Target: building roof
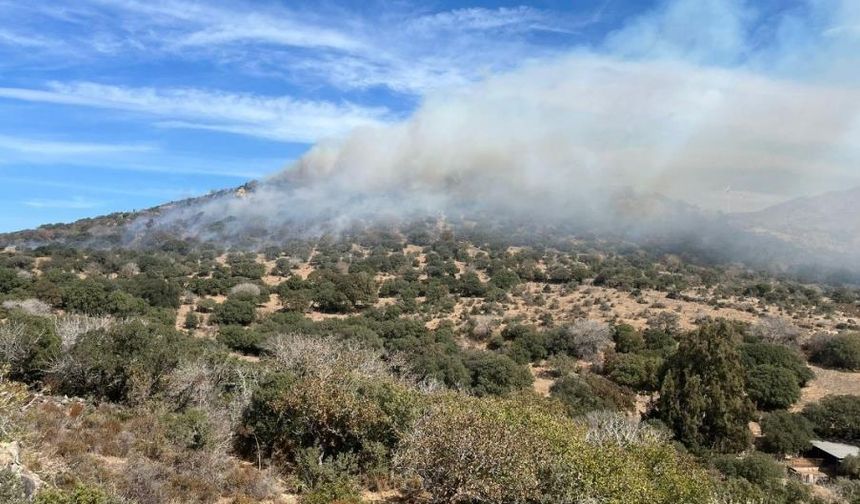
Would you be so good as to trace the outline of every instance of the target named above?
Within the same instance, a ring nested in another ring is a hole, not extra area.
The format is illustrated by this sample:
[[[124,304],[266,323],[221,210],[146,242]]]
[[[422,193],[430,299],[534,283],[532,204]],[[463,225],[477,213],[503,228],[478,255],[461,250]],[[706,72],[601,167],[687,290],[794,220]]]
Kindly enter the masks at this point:
[[[837,459],[841,460],[848,456],[856,456],[860,455],[860,447],[846,444],[826,441],[814,440],[810,443],[816,448],[827,454],[832,456]]]

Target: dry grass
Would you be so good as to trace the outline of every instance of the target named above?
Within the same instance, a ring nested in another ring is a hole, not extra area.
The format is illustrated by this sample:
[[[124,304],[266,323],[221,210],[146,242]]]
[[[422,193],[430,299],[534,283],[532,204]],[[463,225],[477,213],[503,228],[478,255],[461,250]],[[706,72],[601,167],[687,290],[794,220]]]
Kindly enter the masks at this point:
[[[808,404],[815,402],[828,395],[855,395],[860,396],[860,372],[848,372],[822,368],[814,366],[810,366],[816,377],[805,387],[801,390],[801,399],[792,407],[792,411],[798,411]]]
[[[534,378],[533,384],[533,388],[536,393],[543,397],[549,397],[550,393],[550,389],[555,382],[555,380],[551,377],[550,370],[542,365],[529,364],[529,370]]]

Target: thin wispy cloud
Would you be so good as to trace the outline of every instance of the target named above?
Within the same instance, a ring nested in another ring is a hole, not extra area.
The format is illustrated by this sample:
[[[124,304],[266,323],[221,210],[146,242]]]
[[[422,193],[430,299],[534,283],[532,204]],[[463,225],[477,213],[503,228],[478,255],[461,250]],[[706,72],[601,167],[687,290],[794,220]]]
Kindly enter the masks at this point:
[[[439,31],[510,31],[519,32],[532,30],[539,31],[543,30],[554,31],[563,29],[564,24],[555,19],[548,13],[532,7],[521,6],[517,7],[502,7],[495,9],[490,9],[477,7],[457,9],[420,16],[407,22],[407,29],[432,33]]]
[[[115,144],[57,141],[34,139],[25,137],[0,134],[0,151],[5,150],[23,154],[36,155],[40,157],[74,156],[85,155],[105,155],[123,153],[144,153],[156,150],[155,146],[143,144]]]
[[[18,15],[37,19],[51,15],[81,33],[70,39],[80,53],[129,53],[138,57],[155,59],[167,56],[188,60],[215,62],[252,75],[263,72],[299,83],[314,82],[343,89],[361,89],[378,86],[398,92],[418,95],[428,90],[481,78],[490,69],[511,68],[528,59],[551,53],[554,48],[529,36],[538,33],[572,33],[599,20],[600,5],[587,15],[575,16],[546,11],[531,7],[461,8],[446,11],[426,12],[390,5],[362,13],[320,5],[316,10],[300,9],[254,4],[253,8],[237,4],[168,0],[148,2],[88,0],[59,8],[36,4],[6,6]]]
[[[37,102],[91,107],[124,111],[161,118],[160,125],[172,127],[225,131],[286,142],[312,142],[322,138],[340,135],[357,127],[382,123],[390,118],[391,112],[382,107],[363,107],[356,104],[303,100],[280,96],[276,97],[242,93],[232,93],[192,88],[141,88],[105,85],[91,82],[52,82],[44,89],[0,87],[0,98]]]
[[[32,199],[21,202],[26,206],[32,208],[45,209],[90,209],[102,206],[104,202],[76,196],[68,199]]]
[[[124,171],[192,175],[211,175],[246,180],[260,177],[273,170],[283,166],[290,161],[279,158],[223,156],[216,159],[206,159],[186,154],[166,152],[158,146],[150,144],[99,143],[45,140],[25,136],[0,134],[0,167],[25,166],[61,166],[94,168],[119,172]]]
[[[139,197],[143,196],[167,200],[195,196],[203,194],[207,191],[197,188],[146,187],[127,188],[120,186],[109,186],[69,182],[40,178],[10,176],[0,175],[0,183],[12,183],[46,188],[59,189],[81,193],[105,195],[130,196]]]
[[[25,48],[42,48],[54,46],[54,42],[50,39],[30,34],[20,33],[4,29],[0,29],[0,45],[6,45]]]

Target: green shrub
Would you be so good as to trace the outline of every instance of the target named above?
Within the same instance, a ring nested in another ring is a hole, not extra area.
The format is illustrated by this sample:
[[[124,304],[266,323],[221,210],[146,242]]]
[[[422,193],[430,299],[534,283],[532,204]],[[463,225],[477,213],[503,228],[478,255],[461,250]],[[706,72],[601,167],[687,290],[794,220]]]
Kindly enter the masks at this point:
[[[633,403],[631,395],[613,383],[600,376],[589,373],[581,375],[572,375],[563,377],[556,381],[550,389],[551,397],[558,399],[564,406],[569,416],[578,416],[594,410],[618,410],[627,411],[632,409]]]
[[[121,500],[110,496],[102,490],[95,487],[83,485],[79,485],[70,491],[55,489],[48,489],[40,491],[33,500],[33,504],[121,504]]]
[[[256,307],[254,303],[246,299],[229,298],[216,307],[212,316],[213,322],[224,325],[250,325],[256,319]]]
[[[757,452],[753,452],[741,458],[731,455],[725,455],[715,458],[713,462],[715,466],[725,475],[729,477],[743,478],[752,483],[761,487],[767,487],[772,485],[783,478],[785,473],[785,468],[770,456]]]
[[[831,486],[835,491],[836,494],[843,499],[843,501],[849,504],[860,504],[860,480],[852,480],[844,478],[837,478]]]
[[[229,348],[243,353],[256,354],[261,351],[261,345],[265,339],[263,335],[255,330],[233,325],[220,326],[217,337],[217,340]]]
[[[147,274],[137,276],[132,280],[129,281],[129,291],[133,294],[145,300],[152,306],[156,307],[177,309],[180,305],[180,296],[182,292],[181,286],[175,281]]]
[[[501,334],[504,339],[510,341],[512,350],[509,354],[514,360],[521,364],[533,361],[541,360],[547,356],[546,340],[545,336],[533,327],[518,324],[514,324],[506,327]]]
[[[779,480],[768,481],[765,485],[755,484],[744,478],[738,477],[727,477],[718,484],[717,496],[714,502],[733,503],[782,504],[824,504],[824,501],[813,498],[810,488],[803,483],[789,479],[784,484]]]
[[[452,394],[442,398],[416,424],[412,432],[400,445],[394,464],[405,474],[415,474],[434,502],[457,502],[466,495],[470,502],[496,504],[523,502],[591,502],[686,503],[709,502],[711,492],[708,478],[697,465],[679,455],[670,445],[657,441],[643,440],[627,444],[586,442],[586,429],[534,399],[467,398]]]
[[[18,288],[23,287],[27,283],[25,279],[20,276],[16,270],[4,267],[0,267],[0,294],[7,294]]]
[[[643,336],[646,348],[650,350],[659,351],[663,353],[669,352],[676,347],[677,343],[673,335],[669,332],[664,330],[652,328],[645,329],[645,331]]]
[[[192,311],[189,311],[186,315],[183,325],[185,329],[189,330],[193,330],[198,328],[200,324],[200,317]]]
[[[208,298],[201,298],[197,303],[196,307],[196,311],[200,313],[211,313],[214,311],[218,304],[215,300]]]
[[[352,482],[340,480],[342,481],[328,482],[321,484],[313,489],[308,493],[302,496],[300,500],[300,504],[362,504],[362,500],[360,494]]]
[[[10,377],[17,380],[32,383],[43,379],[45,372],[61,352],[61,342],[51,318],[29,315],[18,312],[10,315],[5,323],[0,323],[0,340],[3,344],[0,350],[0,364],[7,364]]]
[[[811,448],[810,441],[814,435],[812,424],[802,415],[785,411],[776,411],[765,416],[761,422],[762,437],[760,441],[762,449],[770,453],[793,455],[803,452]]]
[[[860,333],[848,333],[838,335],[826,341],[817,349],[813,353],[811,357],[812,361],[826,367],[848,370],[860,370]]]
[[[308,281],[311,286],[312,299],[320,311],[327,312],[346,313],[372,306],[377,300],[378,287],[373,276],[363,272],[357,273],[342,274],[331,270],[316,270],[309,276]]]
[[[295,465],[308,448],[319,449],[319,459],[338,459],[347,455],[355,456],[360,469],[378,466],[381,446],[385,455],[397,444],[403,432],[413,420],[419,404],[417,395],[398,384],[382,379],[366,378],[336,366],[332,371],[317,375],[310,369],[302,376],[287,374],[273,375],[263,382],[253,396],[243,415],[242,425],[238,431],[241,447],[245,453],[264,456],[273,456],[283,463]]]
[[[662,358],[631,353],[625,354],[608,354],[604,367],[604,371],[607,377],[618,384],[639,391],[655,391],[659,385],[659,375],[663,362]]]
[[[860,479],[860,456],[854,455],[849,455],[842,460],[839,467],[839,473],[844,476],[854,479]]]
[[[114,291],[107,295],[105,312],[118,317],[129,317],[135,315],[140,315],[146,313],[149,308],[144,300],[122,291]]]
[[[103,397],[116,401],[132,400],[132,393],[145,397],[162,389],[169,372],[173,370],[184,357],[189,356],[193,345],[189,337],[171,327],[134,320],[126,323],[86,333],[80,337],[49,378],[60,392],[74,395]]]
[[[109,290],[106,282],[88,278],[81,280],[76,279],[61,288],[62,296],[62,305],[65,310],[92,315],[99,315],[107,313],[108,305],[108,298]]]
[[[192,408],[183,412],[170,414],[165,419],[165,425],[168,439],[184,449],[197,450],[212,446],[214,440],[214,434],[212,425],[206,412],[196,408]]]
[[[457,284],[457,292],[464,297],[483,297],[487,290],[487,285],[481,282],[480,277],[474,272],[470,271],[462,274]]]
[[[782,345],[760,342],[741,344],[740,349],[741,359],[746,369],[750,370],[759,365],[770,365],[790,370],[795,376],[799,386],[805,386],[808,381],[812,379],[814,375],[807,365],[802,355],[790,348]]]
[[[505,291],[509,290],[513,287],[520,283],[520,279],[516,272],[506,269],[502,269],[493,273],[493,274],[489,282],[494,286]]]
[[[421,379],[431,379],[453,388],[468,388],[472,382],[472,376],[465,364],[460,353],[443,344],[430,343],[411,350],[406,356],[412,374]]]
[[[627,324],[622,324],[614,327],[613,336],[616,351],[622,353],[637,352],[645,348],[645,340],[643,336],[631,326]]]
[[[308,310],[313,300],[313,292],[309,289],[299,289],[297,290],[289,290],[283,291],[280,295],[280,300],[283,308],[288,311],[292,311],[302,313]]]
[[[811,422],[816,433],[822,437],[849,442],[855,442],[860,441],[860,396],[844,395],[829,395],[817,402],[807,405],[803,410],[803,415]]]
[[[251,279],[260,279],[266,272],[264,265],[256,262],[254,258],[231,255],[228,259],[232,276]]]
[[[755,366],[747,372],[746,381],[746,389],[750,398],[759,408],[764,410],[783,409],[788,407],[800,398],[800,388],[797,383],[795,373],[788,369],[774,366],[769,364]]]
[[[471,376],[471,392],[478,396],[491,395],[501,395],[530,386],[533,381],[533,376],[525,367],[518,364],[507,356],[485,351],[477,351],[467,354],[464,363]]]

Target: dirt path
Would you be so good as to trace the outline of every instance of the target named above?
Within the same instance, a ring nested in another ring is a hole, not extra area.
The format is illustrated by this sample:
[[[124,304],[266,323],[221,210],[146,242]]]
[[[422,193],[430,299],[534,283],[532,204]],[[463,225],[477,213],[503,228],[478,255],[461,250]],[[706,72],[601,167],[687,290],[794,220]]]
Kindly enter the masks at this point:
[[[175,323],[175,328],[180,331],[185,329],[185,320],[188,314],[193,310],[194,306],[189,304],[183,304],[178,308]]]

